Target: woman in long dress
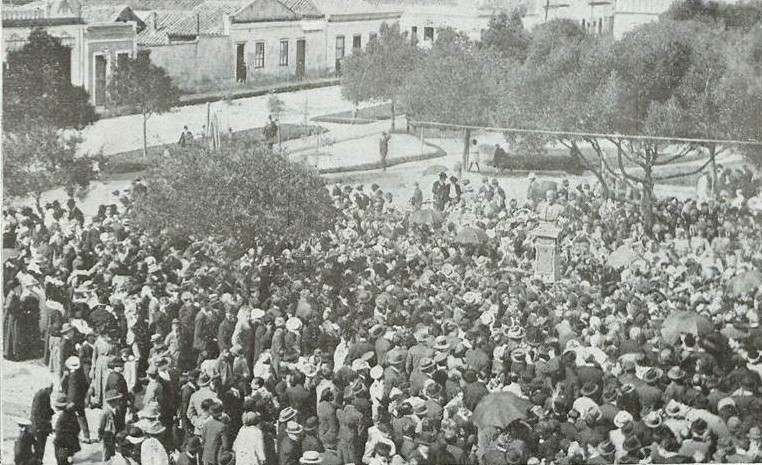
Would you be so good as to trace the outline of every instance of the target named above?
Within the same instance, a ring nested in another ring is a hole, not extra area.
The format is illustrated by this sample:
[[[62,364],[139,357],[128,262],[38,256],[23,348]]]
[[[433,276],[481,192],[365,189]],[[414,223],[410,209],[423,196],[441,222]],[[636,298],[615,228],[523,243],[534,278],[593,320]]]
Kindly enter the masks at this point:
[[[91,390],[92,394],[91,403],[94,407],[102,405],[102,402],[105,391],[106,383],[109,371],[108,368],[108,363],[112,356],[117,355],[118,346],[113,342],[108,332],[104,331],[99,334],[98,339],[94,342],[92,365],[90,377],[92,381],[91,384]]]
[[[236,465],[261,465],[265,464],[264,440],[262,431],[259,427],[260,419],[260,415],[255,412],[247,412],[243,414],[243,426],[239,431],[237,436],[233,444],[232,449],[235,454],[235,461]]]

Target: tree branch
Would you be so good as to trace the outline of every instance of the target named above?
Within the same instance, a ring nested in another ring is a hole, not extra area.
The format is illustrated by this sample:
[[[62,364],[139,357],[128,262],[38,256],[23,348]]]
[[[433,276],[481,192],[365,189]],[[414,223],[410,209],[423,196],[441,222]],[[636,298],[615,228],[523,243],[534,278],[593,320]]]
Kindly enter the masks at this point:
[[[704,170],[711,162],[712,158],[710,157],[702,166],[690,172],[682,172],[664,176],[658,177],[654,177],[654,181],[660,181],[664,180],[677,178],[691,175],[696,174]]]

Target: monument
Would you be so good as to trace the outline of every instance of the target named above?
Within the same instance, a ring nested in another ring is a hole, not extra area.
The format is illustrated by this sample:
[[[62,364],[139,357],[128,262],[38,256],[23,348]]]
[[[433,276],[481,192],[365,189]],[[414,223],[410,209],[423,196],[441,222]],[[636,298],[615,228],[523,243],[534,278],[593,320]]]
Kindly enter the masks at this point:
[[[538,205],[537,210],[539,222],[539,226],[532,232],[535,237],[535,264],[534,275],[548,282],[555,282],[560,279],[560,271],[559,238],[561,231],[557,224],[558,219],[563,212],[563,207],[555,202],[556,193],[552,190],[546,192],[546,200]]]

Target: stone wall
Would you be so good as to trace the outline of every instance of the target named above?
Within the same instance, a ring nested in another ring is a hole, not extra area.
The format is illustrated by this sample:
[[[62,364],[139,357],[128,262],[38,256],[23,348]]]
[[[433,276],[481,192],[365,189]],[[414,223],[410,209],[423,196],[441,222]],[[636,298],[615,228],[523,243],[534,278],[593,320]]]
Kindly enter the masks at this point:
[[[234,83],[235,74],[235,64],[234,49],[228,36],[202,36],[197,41],[147,47],[153,63],[164,68],[170,75],[178,86],[183,89],[190,89],[215,83],[222,85]]]

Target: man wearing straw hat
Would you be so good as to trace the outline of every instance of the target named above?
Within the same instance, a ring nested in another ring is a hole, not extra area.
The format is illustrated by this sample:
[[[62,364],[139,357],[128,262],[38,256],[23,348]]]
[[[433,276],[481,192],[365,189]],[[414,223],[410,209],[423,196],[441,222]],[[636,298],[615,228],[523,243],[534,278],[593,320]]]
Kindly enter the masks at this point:
[[[90,441],[88,421],[85,412],[85,402],[89,387],[85,374],[82,372],[79,358],[75,356],[70,356],[65,363],[68,372],[62,381],[62,387],[69,403],[69,408],[76,413],[80,428],[84,437],[84,442],[89,445]]]
[[[78,436],[79,436],[80,428],[77,416],[67,399],[66,395],[61,394],[57,396],[54,402],[54,407],[60,412],[55,427],[54,452],[58,465],[64,465],[69,463],[72,456],[81,449]]]
[[[278,445],[278,465],[297,465],[302,454],[301,436],[303,432],[303,427],[298,423],[294,421],[289,421],[286,426],[286,435],[281,440]]]

